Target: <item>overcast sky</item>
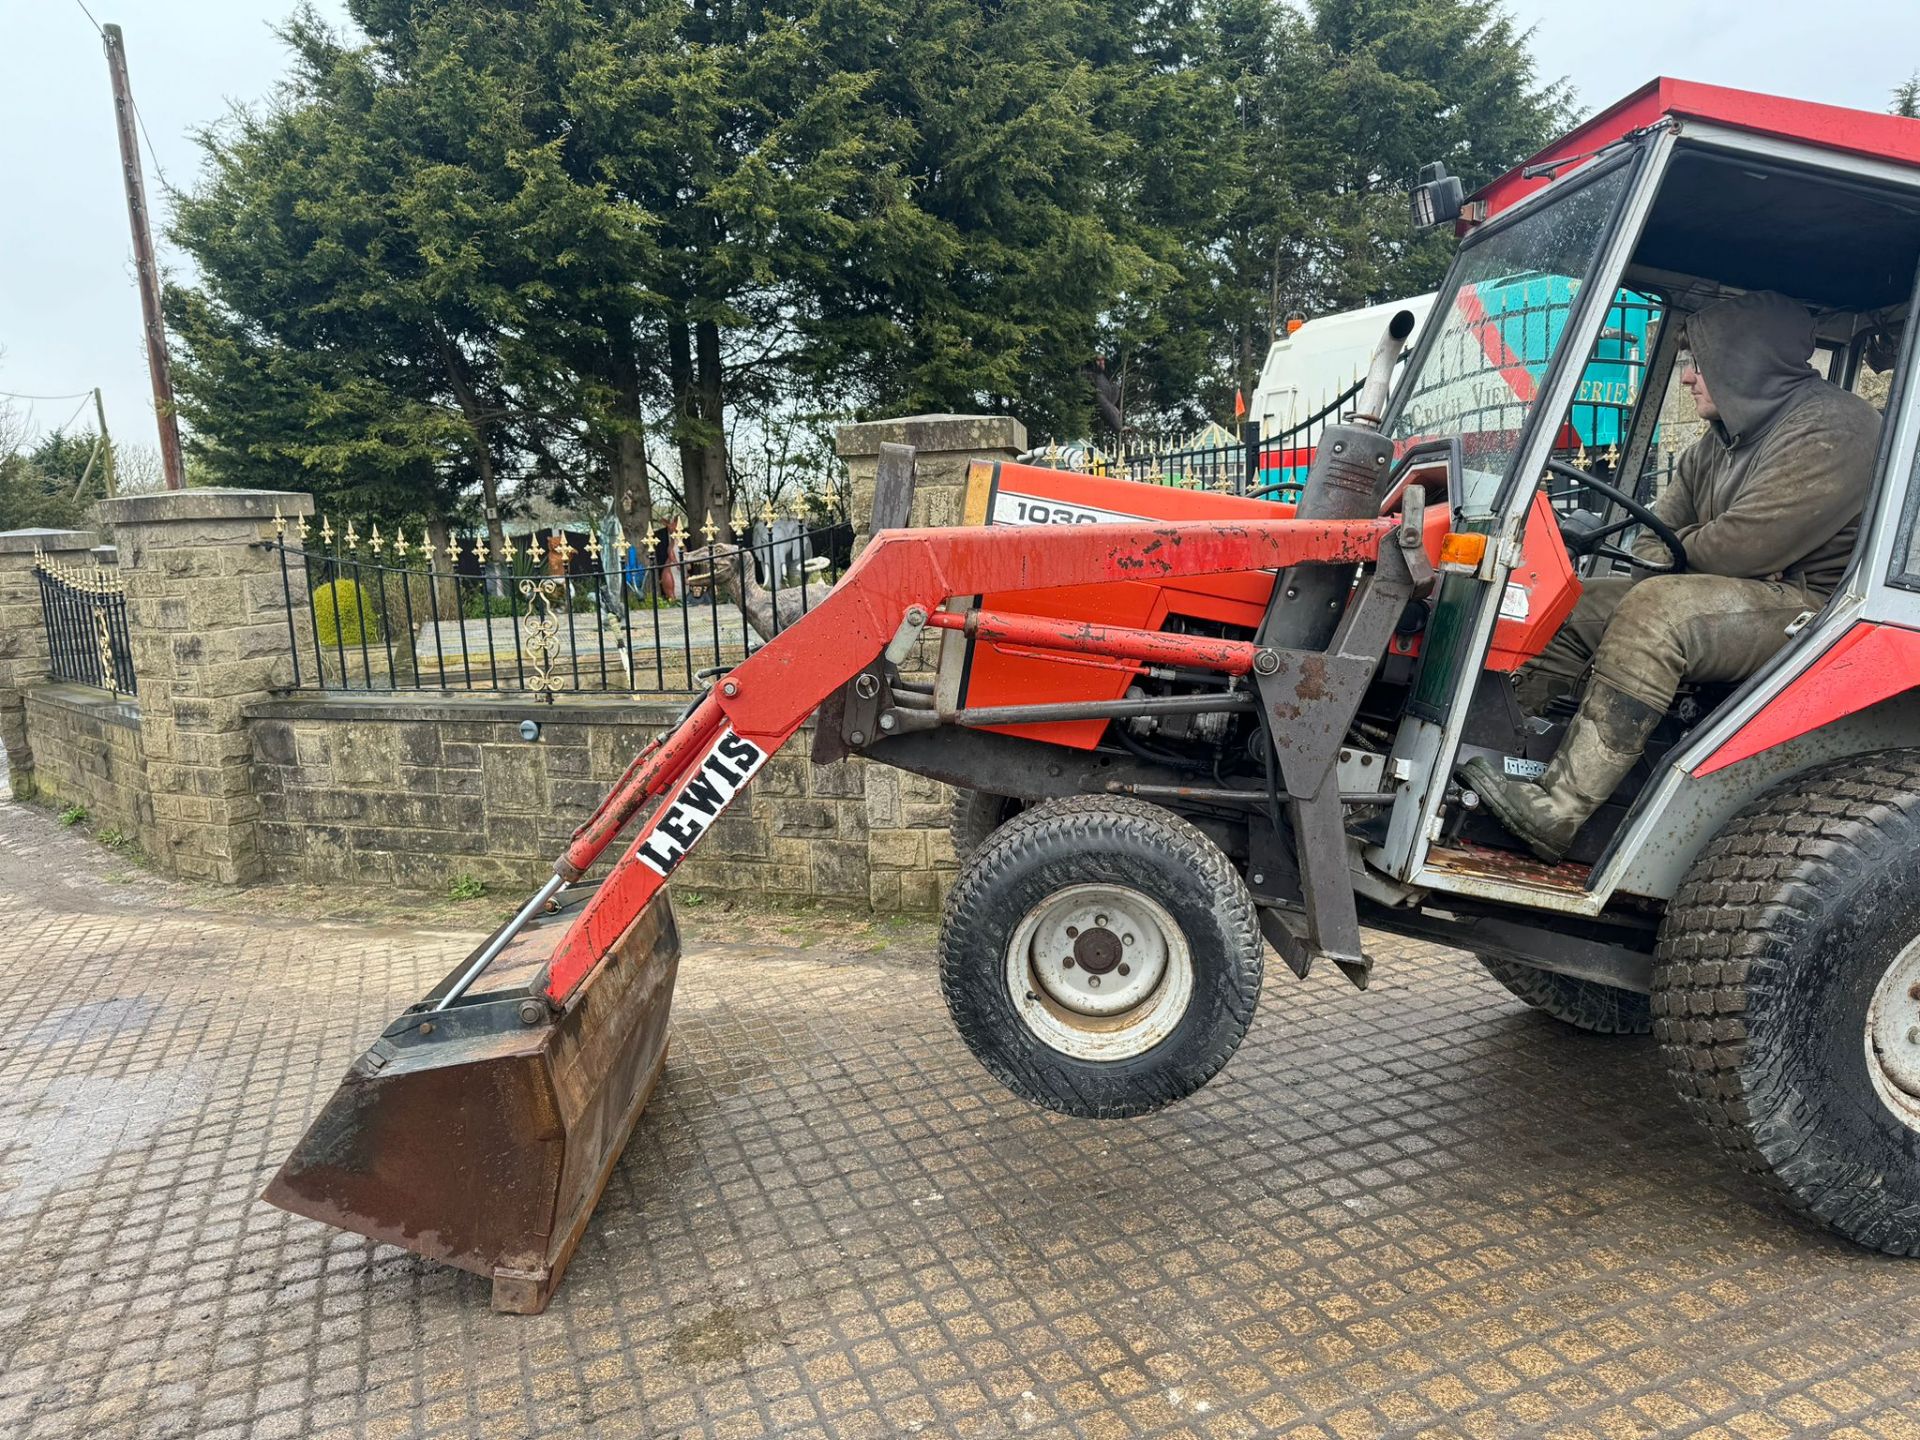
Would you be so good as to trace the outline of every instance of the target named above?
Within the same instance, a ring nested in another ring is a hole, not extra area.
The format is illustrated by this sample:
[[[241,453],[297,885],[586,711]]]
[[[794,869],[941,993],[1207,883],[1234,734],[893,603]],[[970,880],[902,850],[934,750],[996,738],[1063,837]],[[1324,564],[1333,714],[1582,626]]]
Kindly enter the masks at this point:
[[[66,395],[101,386],[115,439],[152,444],[154,429],[125,211],[120,189],[108,78],[97,34],[75,0],[0,0],[0,353],[0,391]],[[1510,11],[1535,30],[1534,48],[1542,76],[1570,78],[1585,109],[1597,109],[1659,73],[1868,109],[1884,110],[1894,87],[1920,65],[1920,6],[1913,0],[1511,0]],[[161,170],[176,185],[190,182],[198,163],[190,132],[221,117],[231,101],[252,101],[268,93],[284,68],[284,53],[271,28],[292,9],[291,0],[87,0],[97,18],[125,29],[133,89]],[[65,424],[75,400],[21,402],[45,430]],[[149,156],[148,189],[156,209],[166,202]],[[323,16],[344,17],[344,0],[316,0]],[[163,265],[182,264],[162,247]]]

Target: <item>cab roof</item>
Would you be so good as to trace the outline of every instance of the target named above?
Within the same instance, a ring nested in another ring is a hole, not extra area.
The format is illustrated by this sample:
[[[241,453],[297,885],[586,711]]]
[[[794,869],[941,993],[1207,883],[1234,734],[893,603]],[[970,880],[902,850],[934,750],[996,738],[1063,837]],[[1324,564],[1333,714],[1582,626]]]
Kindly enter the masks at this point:
[[[1496,215],[1551,182],[1548,176],[1525,177],[1525,170],[1546,162],[1581,157],[1665,118],[1694,119],[1777,138],[1793,140],[1849,154],[1920,168],[1920,120],[1811,102],[1660,76],[1602,111],[1474,193],[1470,199],[1487,201],[1489,214]]]

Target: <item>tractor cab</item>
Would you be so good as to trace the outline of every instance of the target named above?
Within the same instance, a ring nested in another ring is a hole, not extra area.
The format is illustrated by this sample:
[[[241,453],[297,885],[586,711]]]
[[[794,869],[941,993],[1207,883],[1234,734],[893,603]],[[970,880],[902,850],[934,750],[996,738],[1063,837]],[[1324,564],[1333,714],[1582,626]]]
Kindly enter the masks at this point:
[[[1409,783],[1365,828],[1368,868],[1399,885],[1402,904],[1431,891],[1634,921],[1657,914],[1701,842],[1752,793],[1754,772],[1777,777],[1822,759],[1876,746],[1920,717],[1892,682],[1829,697],[1824,728],[1797,729],[1772,706],[1808,665],[1870,619],[1920,626],[1920,612],[1895,556],[1914,459],[1908,321],[1920,257],[1920,124],[1661,79],[1457,206],[1462,245],[1384,418],[1384,429],[1453,530],[1486,537],[1472,564],[1443,566],[1439,584],[1404,627],[1419,631],[1418,655],[1363,705],[1384,765]],[[1511,672],[1546,641],[1588,581],[1675,566],[1685,552],[1648,558],[1629,547],[1684,449],[1705,430],[1679,380],[1676,359],[1685,317],[1722,298],[1764,288],[1792,296],[1816,317],[1818,371],[1886,410],[1878,473],[1850,577],[1819,614],[1806,616],[1776,658],[1742,685],[1685,687],[1636,770],[1585,826],[1560,865],[1535,862],[1453,777],[1464,759],[1485,755],[1514,776],[1537,775],[1558,746],[1573,701],[1529,717],[1513,700]]]

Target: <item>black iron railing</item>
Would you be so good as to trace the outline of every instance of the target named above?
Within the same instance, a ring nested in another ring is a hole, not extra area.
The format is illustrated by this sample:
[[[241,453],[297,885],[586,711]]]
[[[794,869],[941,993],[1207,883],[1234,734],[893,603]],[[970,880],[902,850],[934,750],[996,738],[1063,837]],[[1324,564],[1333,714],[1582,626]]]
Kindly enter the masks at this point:
[[[117,570],[95,565],[68,566],[37,554],[35,564],[49,649],[49,672],[58,679],[99,688],[116,695],[137,694],[130,647],[124,590]]]
[[[836,513],[814,511],[806,521],[769,520],[739,530],[710,525],[688,539],[673,525],[633,542],[595,526],[552,527],[543,534],[510,535],[496,553],[485,536],[457,536],[439,544],[406,535],[283,521],[269,547],[279,553],[295,688],[334,691],[461,691],[522,693],[550,702],[558,692],[682,694],[697,690],[821,600],[850,558],[853,531]]]

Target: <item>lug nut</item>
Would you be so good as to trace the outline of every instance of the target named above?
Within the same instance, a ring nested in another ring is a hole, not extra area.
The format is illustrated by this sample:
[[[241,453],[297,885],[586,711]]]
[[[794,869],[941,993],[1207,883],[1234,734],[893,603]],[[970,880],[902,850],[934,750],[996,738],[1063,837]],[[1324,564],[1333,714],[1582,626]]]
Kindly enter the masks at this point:
[[[1910,1045],[1920,1045],[1920,1025],[1910,1029],[1907,1036],[1907,1040]]]
[[[1074,968],[1076,962],[1070,954],[1062,960],[1063,968],[1070,969]]]
[[[1909,997],[1920,1002],[1920,982],[1916,982],[1909,990]]]
[[[1103,928],[1107,926],[1109,922],[1109,918],[1106,914],[1101,914],[1096,916],[1095,922],[1097,927]]]
[[[1124,945],[1131,945],[1135,943],[1135,938],[1133,934],[1128,933],[1123,935],[1122,939]]]
[[[1089,987],[1098,988],[1101,982],[1099,976],[1090,976],[1088,980]]]
[[[1130,974],[1130,967],[1127,963],[1123,962],[1118,965],[1117,970],[1121,976],[1126,976]]]
[[[1080,932],[1076,926],[1068,926],[1065,932],[1068,938],[1076,938]]]

